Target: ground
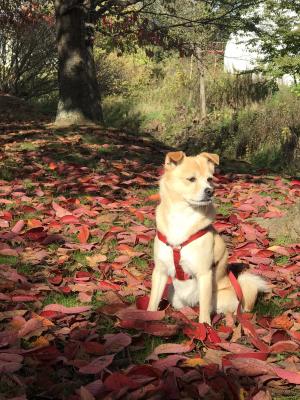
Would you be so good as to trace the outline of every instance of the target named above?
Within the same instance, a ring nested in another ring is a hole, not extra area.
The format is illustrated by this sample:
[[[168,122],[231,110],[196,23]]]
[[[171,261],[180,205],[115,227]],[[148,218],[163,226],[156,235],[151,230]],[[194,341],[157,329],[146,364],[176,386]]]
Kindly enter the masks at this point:
[[[253,313],[213,317],[213,331],[197,322],[197,309],[186,308],[177,313],[163,300],[160,311],[150,313],[145,311],[151,283],[152,259],[152,241],[155,234],[154,211],[158,201],[157,184],[167,148],[149,136],[143,137],[121,131],[94,127],[86,127],[55,130],[43,120],[31,120],[31,113],[25,122],[12,120],[1,122],[0,189],[0,399],[198,399],[299,399],[300,368],[300,305],[297,287],[300,282],[299,245],[287,230],[270,238],[268,232],[256,221],[279,221],[300,199],[300,182],[294,179],[257,173],[253,175],[219,171],[215,178],[218,214],[215,226],[225,239],[230,252],[230,263],[246,263],[252,271],[266,278],[272,286],[271,292],[260,298]]]

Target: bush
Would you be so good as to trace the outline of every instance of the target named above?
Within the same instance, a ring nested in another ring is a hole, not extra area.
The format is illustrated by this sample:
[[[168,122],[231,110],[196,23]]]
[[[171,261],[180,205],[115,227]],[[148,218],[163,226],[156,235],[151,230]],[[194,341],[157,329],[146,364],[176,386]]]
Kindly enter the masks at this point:
[[[182,59],[174,55],[157,62],[149,58],[140,50],[137,54],[118,57],[115,53],[105,57],[102,82],[121,82],[114,85],[117,89],[103,91],[107,94],[103,100],[104,114],[107,124],[120,128],[126,127],[134,131],[142,130],[154,133],[157,139],[187,151],[191,154],[206,150],[219,152],[223,157],[250,161],[261,167],[269,167],[276,169],[291,166],[295,169],[299,168],[299,163],[300,97],[287,88],[279,90],[272,82],[262,81],[253,81],[250,75],[232,76],[223,72],[220,66],[210,68],[206,75],[207,118],[203,121],[199,116],[198,108],[199,96],[197,70],[194,62],[189,59]],[[107,87],[114,88],[111,83]]]
[[[36,10],[28,8],[26,4],[16,0],[9,2],[2,2],[2,9],[0,13],[0,26],[1,30],[0,41],[0,91],[6,93],[14,95],[25,99],[29,99],[50,93],[57,88],[57,84],[56,67],[57,65],[54,24],[52,20],[45,18]]]
[[[250,105],[236,112],[225,110],[215,118],[209,118],[205,126],[195,126],[179,134],[174,138],[173,143],[190,152],[196,153],[201,150],[215,151],[220,153],[223,157],[246,160],[251,162],[259,168],[270,168],[274,170],[287,169],[292,172],[300,171],[300,98],[286,88],[268,97],[264,103]]]

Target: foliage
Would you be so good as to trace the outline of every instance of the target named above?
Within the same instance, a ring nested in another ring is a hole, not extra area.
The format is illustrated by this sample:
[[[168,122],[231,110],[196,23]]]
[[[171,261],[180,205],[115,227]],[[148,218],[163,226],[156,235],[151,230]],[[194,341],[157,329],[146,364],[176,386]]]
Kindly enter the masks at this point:
[[[263,103],[250,105],[236,112],[225,110],[217,116],[210,115],[205,127],[192,129],[178,135],[174,141],[178,145],[189,148],[205,148],[221,152],[224,156],[252,161],[259,168],[271,168],[275,170],[287,169],[297,173],[300,169],[299,138],[300,134],[299,99],[288,90],[282,90],[269,98]]]
[[[292,0],[265,0],[262,5],[258,10],[261,22],[256,36],[261,40],[261,50],[262,55],[261,70],[269,74],[273,77],[280,77],[285,74],[290,74],[295,77],[295,81],[299,79],[300,69],[300,28],[299,14],[300,10],[299,3]]]
[[[255,6],[260,1],[252,0],[247,1],[233,0],[228,2],[220,1],[200,1],[196,2],[188,0],[180,1],[157,0],[151,1],[147,0],[141,1],[134,0],[129,2],[117,2],[109,1],[104,4],[96,3],[95,21],[99,17],[97,27],[108,39],[107,44],[125,51],[138,46],[161,46],[164,50],[174,49],[182,54],[190,54],[196,46],[207,42],[207,38],[212,35],[216,36],[216,30],[223,35],[241,24],[249,26],[250,20],[245,21],[241,17],[248,9]]]
[[[48,93],[52,91],[57,87],[56,76],[56,59],[55,36],[53,20],[37,8],[31,8],[26,1],[18,2],[20,1],[6,2],[2,1],[2,5],[0,17],[1,36],[0,39],[0,91],[18,96],[23,98],[27,98],[37,97]]]

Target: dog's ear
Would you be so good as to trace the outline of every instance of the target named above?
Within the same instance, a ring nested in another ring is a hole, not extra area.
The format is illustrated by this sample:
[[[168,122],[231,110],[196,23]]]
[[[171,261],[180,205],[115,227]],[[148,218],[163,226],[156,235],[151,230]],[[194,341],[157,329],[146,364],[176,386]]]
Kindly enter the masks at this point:
[[[165,160],[165,168],[168,169],[175,167],[181,163],[185,157],[185,153],[181,151],[176,151],[178,152],[171,152],[167,153]]]
[[[203,152],[198,155],[206,158],[210,161],[215,165],[219,165],[219,155],[215,154],[216,153],[211,153]]]

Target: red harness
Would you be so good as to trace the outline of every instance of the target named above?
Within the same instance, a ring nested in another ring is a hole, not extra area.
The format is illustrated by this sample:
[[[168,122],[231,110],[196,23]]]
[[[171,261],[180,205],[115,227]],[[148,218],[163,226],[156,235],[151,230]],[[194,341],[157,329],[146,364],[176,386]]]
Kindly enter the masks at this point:
[[[172,248],[173,252],[173,258],[175,269],[175,275],[176,279],[184,281],[185,280],[189,279],[189,275],[184,272],[180,264],[181,254],[181,249],[193,241],[201,237],[210,231],[206,228],[201,230],[192,235],[185,241],[178,246],[174,246],[169,243],[165,235],[164,236],[161,232],[157,231],[157,238],[168,246]]]
[[[183,281],[189,279],[189,275],[184,272],[180,264],[181,254],[181,249],[193,241],[201,237],[210,231],[206,228],[199,231],[192,235],[185,241],[178,246],[174,246],[169,243],[166,236],[161,233],[162,232],[157,231],[157,238],[168,246],[172,248],[173,254],[173,258],[175,269],[175,275],[176,279]],[[234,274],[230,271],[228,275],[232,285],[236,293],[238,299],[241,304],[243,296],[241,288]]]

